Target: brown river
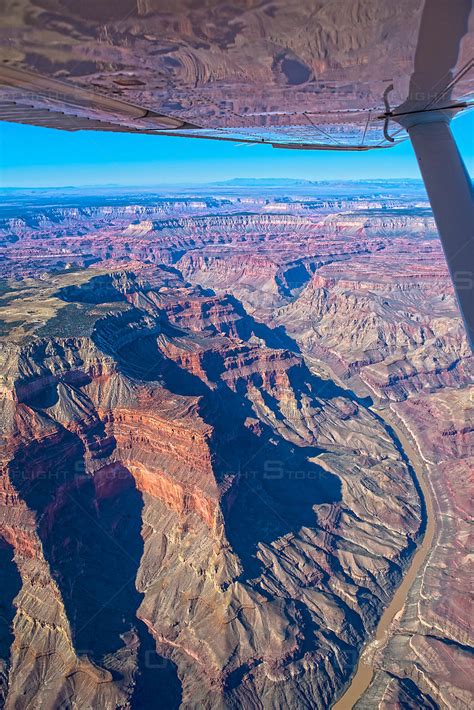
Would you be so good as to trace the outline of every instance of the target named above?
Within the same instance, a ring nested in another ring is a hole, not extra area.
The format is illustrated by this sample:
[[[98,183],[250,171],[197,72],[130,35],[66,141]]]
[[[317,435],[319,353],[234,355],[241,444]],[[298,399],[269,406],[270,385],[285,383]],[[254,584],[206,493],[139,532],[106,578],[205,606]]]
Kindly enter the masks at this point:
[[[382,417],[393,430],[410,461],[425,503],[426,523],[425,534],[393,598],[381,617],[375,633],[362,650],[358,665],[347,689],[338,701],[332,706],[332,710],[351,710],[370,685],[374,674],[374,663],[377,652],[384,647],[388,640],[390,627],[397,614],[403,610],[410,589],[433,544],[435,529],[435,524],[432,494],[424,472],[425,468],[419,453],[406,437],[394,421],[377,410],[377,414]]]

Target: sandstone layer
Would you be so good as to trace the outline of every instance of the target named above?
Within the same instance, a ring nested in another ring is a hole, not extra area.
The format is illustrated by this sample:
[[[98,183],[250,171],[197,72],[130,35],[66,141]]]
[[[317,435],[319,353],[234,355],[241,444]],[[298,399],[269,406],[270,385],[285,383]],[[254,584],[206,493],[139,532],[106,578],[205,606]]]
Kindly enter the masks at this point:
[[[345,391],[311,374],[290,338],[283,347],[274,331],[251,318],[236,299],[220,298],[189,286],[168,271],[153,268],[99,275],[75,285],[69,277],[56,277],[55,314],[34,334],[2,345],[6,432],[1,533],[15,586],[10,601],[14,606],[11,649],[5,653],[5,707],[26,704],[53,708],[73,700],[81,707],[151,706],[154,693],[169,693],[168,707],[273,706],[328,706],[350,674],[359,650],[400,578],[418,535],[422,515],[409,468],[392,438],[364,404]],[[74,336],[79,318],[74,308],[80,307],[80,320],[91,329]],[[111,311],[95,319],[96,305],[109,306]],[[48,295],[38,291],[37,308]]]
[[[0,624],[0,702],[6,707],[154,707],[158,695],[164,707],[327,708],[343,693],[426,528],[426,508],[412,463],[429,484],[436,529],[432,548],[374,661],[374,679],[357,708],[464,708],[472,704],[470,606],[469,475],[472,469],[472,361],[431,217],[423,197],[404,187],[387,195],[369,192],[361,197],[231,191],[170,196],[57,199],[6,206],[0,213],[1,260],[0,343],[3,430],[0,529],[2,584]]]

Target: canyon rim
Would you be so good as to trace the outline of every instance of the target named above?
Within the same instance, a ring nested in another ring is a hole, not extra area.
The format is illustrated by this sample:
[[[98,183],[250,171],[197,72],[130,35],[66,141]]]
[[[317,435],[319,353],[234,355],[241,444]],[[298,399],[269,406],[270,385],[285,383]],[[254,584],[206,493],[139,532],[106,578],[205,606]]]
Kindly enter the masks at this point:
[[[7,708],[329,708],[343,697],[362,662],[370,663],[370,682],[357,699],[356,708],[467,708],[472,704],[469,541],[470,500],[466,494],[473,463],[472,361],[428,203],[418,182],[360,183],[357,196],[351,184],[247,184],[148,190],[4,190],[0,218],[0,368],[2,395],[0,706]],[[408,573],[411,580],[377,642],[379,623]],[[412,564],[424,541],[428,541],[425,557]]]

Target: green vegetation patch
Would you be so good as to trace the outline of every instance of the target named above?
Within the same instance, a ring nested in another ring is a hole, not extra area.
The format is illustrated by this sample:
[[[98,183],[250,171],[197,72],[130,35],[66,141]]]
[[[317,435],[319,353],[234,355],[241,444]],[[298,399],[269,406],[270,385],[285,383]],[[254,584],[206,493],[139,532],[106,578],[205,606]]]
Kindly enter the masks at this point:
[[[92,307],[82,304],[72,303],[66,305],[58,310],[54,317],[50,318],[43,326],[36,330],[35,335],[38,337],[55,337],[59,338],[74,337],[89,337],[92,333],[96,321],[109,313],[115,313],[124,311],[130,307],[128,303],[112,303],[102,304]]]

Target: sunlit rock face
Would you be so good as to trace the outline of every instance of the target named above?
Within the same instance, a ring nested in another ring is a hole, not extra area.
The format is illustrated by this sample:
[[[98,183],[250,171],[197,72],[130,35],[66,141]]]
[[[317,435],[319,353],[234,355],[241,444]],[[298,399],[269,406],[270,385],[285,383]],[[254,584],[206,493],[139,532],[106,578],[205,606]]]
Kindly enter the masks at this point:
[[[122,272],[59,288],[56,294],[64,310],[79,302],[89,314],[103,298],[124,305],[122,312],[90,320],[90,336],[55,335],[54,317],[40,338],[7,348],[8,399],[2,528],[8,566],[20,592],[14,596],[13,644],[7,659],[7,707],[26,695],[31,703],[54,707],[53,699],[72,693],[77,702],[111,707],[143,698],[146,704],[161,687],[168,688],[170,705],[241,704],[250,696],[266,698],[265,703],[279,704],[299,693],[303,707],[329,703],[350,673],[359,648],[397,583],[416,540],[420,524],[420,508],[409,469],[383,425],[359,402],[331,383],[312,375],[289,337],[284,348],[274,331],[251,318],[236,299],[212,297],[193,287],[168,288],[154,268],[138,274]],[[156,669],[147,667],[148,654],[156,656]],[[61,327],[74,330],[74,317]]]
[[[381,399],[402,400],[426,387],[468,385],[472,376],[472,360],[462,326],[457,318],[454,298],[440,251],[434,249],[423,255],[407,253],[402,266],[392,262],[385,251],[352,260],[350,266],[339,263],[320,268],[296,300],[279,310],[278,320],[288,324],[289,332],[294,332],[305,350],[333,361],[335,368],[345,377],[358,376],[373,395]]]
[[[317,197],[313,194],[263,197],[260,190],[192,195],[184,200],[134,196],[117,205],[104,204],[42,205],[0,214],[0,232],[3,243],[0,346],[3,432],[0,525],[2,576],[0,635],[1,696],[6,707],[153,707],[158,695],[166,707],[328,707],[341,694],[368,639],[412,558],[427,520],[412,466],[425,465],[433,489],[438,526],[435,547],[418,576],[377,660],[375,679],[360,707],[395,704],[461,707],[470,699],[464,676],[468,655],[467,498],[462,494],[471,466],[470,357],[431,218],[419,195]]]
[[[437,510],[437,526],[434,545],[428,564],[411,589],[404,612],[395,624],[392,636],[380,662],[374,683],[356,707],[378,706],[385,709],[403,701],[410,707],[462,707],[471,704],[471,684],[468,678],[472,657],[472,631],[469,619],[469,592],[472,567],[468,550],[469,530],[472,507],[470,492],[472,485],[474,429],[473,422],[472,389],[457,386],[456,389],[446,388],[423,392],[391,406],[406,433],[417,445],[424,460],[436,498]]]

